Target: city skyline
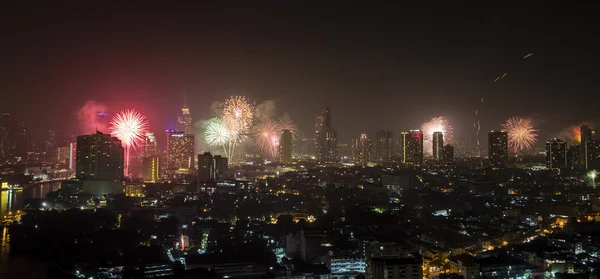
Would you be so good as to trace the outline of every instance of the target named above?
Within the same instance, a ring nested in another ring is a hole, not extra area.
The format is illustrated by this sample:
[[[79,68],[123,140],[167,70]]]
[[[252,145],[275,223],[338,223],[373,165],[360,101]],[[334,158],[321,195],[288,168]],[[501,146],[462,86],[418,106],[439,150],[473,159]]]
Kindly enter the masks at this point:
[[[7,34],[5,47],[9,71],[0,75],[10,102],[0,103],[0,111],[10,113],[25,122],[35,131],[51,129],[61,134],[80,132],[68,130],[77,125],[76,112],[89,99],[102,104],[111,112],[132,108],[147,113],[153,133],[176,128],[177,119],[172,116],[180,111],[185,94],[194,123],[211,118],[213,103],[237,92],[258,102],[274,101],[281,113],[288,113],[308,138],[311,133],[314,114],[318,107],[329,104],[335,112],[334,123],[340,139],[346,141],[364,132],[373,135],[377,130],[384,129],[397,133],[418,128],[430,118],[443,116],[454,126],[457,139],[467,139],[474,135],[475,110],[479,110],[482,131],[497,130],[507,117],[517,116],[531,118],[542,139],[560,137],[564,129],[587,122],[591,127],[598,126],[593,109],[598,102],[596,83],[586,70],[597,63],[592,47],[597,39],[587,35],[588,26],[572,22],[576,8],[569,5],[558,7],[527,4],[518,11],[508,8],[470,7],[464,11],[450,9],[460,20],[447,21],[446,7],[440,6],[392,15],[385,12],[381,15],[368,8],[360,10],[349,6],[347,15],[330,14],[328,8],[320,12],[284,7],[279,12],[285,19],[263,12],[233,9],[234,18],[218,14],[231,21],[213,30],[201,27],[215,17],[203,17],[181,8],[173,8],[164,20],[155,21],[148,16],[137,16],[135,23],[127,13],[116,13],[111,19],[105,16],[108,10],[101,7],[95,12],[83,11],[76,15],[69,10],[51,10],[38,18],[33,12],[3,17],[3,22],[19,26],[19,32]],[[306,16],[334,15],[335,20],[318,26],[304,24]],[[48,41],[45,32],[62,30],[57,39],[61,44]],[[36,41],[43,59],[37,59],[27,46]],[[260,28],[242,27],[239,23],[256,19]],[[71,22],[94,31],[94,35],[79,32]],[[550,96],[562,96],[574,90],[565,105],[561,98],[546,98]],[[79,20],[85,15],[99,16],[99,21]],[[198,37],[183,37],[184,31],[198,31]],[[40,119],[27,111],[40,112],[50,116]],[[507,12],[512,20],[506,24],[499,16]],[[442,52],[431,51],[434,45],[444,46]],[[160,24],[161,30],[148,31],[153,24]],[[349,48],[344,52],[335,51],[341,44]],[[559,116],[551,108],[563,105]],[[571,40],[571,44],[557,44],[558,40]],[[543,147],[544,140],[538,140],[536,147]],[[288,32],[282,32],[278,25],[286,27]],[[389,33],[381,32],[382,27],[389,28]],[[280,48],[282,44],[296,47]],[[158,13],[158,8],[146,8]]]

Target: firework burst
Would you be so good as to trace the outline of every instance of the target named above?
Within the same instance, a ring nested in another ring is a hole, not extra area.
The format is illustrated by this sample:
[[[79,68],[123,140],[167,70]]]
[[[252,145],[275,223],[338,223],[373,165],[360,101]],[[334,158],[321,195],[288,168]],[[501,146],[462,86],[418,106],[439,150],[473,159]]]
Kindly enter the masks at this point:
[[[290,118],[288,114],[284,114],[279,120],[277,124],[279,126],[280,130],[289,130],[293,137],[293,138],[297,138],[298,136],[298,129],[296,124]]]
[[[518,117],[512,117],[507,119],[505,123],[501,125],[508,132],[508,140],[509,148],[512,148],[515,153],[524,149],[531,149],[533,145],[537,140],[537,133],[539,130],[535,129],[531,123],[531,119],[525,119]]]
[[[433,133],[438,131],[443,133],[444,144],[448,144],[452,143],[453,139],[453,129],[450,124],[443,116],[433,118],[429,121],[421,125],[421,130],[423,131],[424,139],[424,153],[432,153]]]
[[[129,159],[131,149],[135,149],[145,142],[145,135],[148,130],[148,122],[145,115],[135,110],[125,110],[116,114],[112,119],[110,123],[109,131],[111,135],[117,137],[123,144],[125,151],[125,174],[128,175]]]
[[[208,121],[206,128],[205,133],[205,138],[207,143],[211,146],[226,146],[229,141],[231,137],[231,133],[230,132],[225,125],[222,119],[218,118],[214,118]]]
[[[254,119],[254,107],[246,97],[242,96],[231,96],[225,100],[225,101],[220,112],[222,120],[230,135],[227,145],[226,157],[227,155],[232,163],[233,161],[233,156],[237,145],[245,140]]]
[[[254,127],[252,136],[255,145],[261,153],[265,154],[273,160],[277,155],[279,144],[279,136],[281,129],[277,122],[273,121],[263,121]]]

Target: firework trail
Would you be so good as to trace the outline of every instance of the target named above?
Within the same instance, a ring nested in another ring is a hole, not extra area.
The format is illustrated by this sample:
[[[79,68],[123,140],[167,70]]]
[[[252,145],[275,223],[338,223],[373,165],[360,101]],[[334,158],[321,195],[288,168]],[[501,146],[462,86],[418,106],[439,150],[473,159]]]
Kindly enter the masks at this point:
[[[235,151],[235,147],[246,139],[254,119],[254,107],[248,99],[244,96],[238,96],[234,95],[226,99],[221,109],[220,114],[222,120],[230,134],[229,140],[227,146],[226,156],[233,162],[233,156]]]
[[[433,118],[429,121],[421,125],[421,129],[424,135],[424,152],[428,154],[432,153],[433,133],[439,131],[443,133],[444,144],[448,144],[452,143],[453,137],[453,128],[445,118],[440,116]]]
[[[512,117],[507,119],[505,123],[501,125],[508,132],[508,142],[509,148],[512,148],[515,153],[524,149],[531,149],[533,145],[537,140],[537,134],[538,130],[533,127],[530,119],[525,119],[518,117]]]
[[[145,135],[148,130],[148,122],[145,115],[135,110],[125,110],[116,114],[111,120],[109,130],[112,136],[117,137],[123,144],[125,151],[125,174],[128,175],[130,152],[131,149],[135,149],[145,142]]]
[[[255,145],[260,152],[267,155],[269,158],[274,159],[277,155],[279,144],[279,140],[281,129],[277,122],[273,121],[263,121],[254,127],[252,136]]]
[[[475,111],[475,118],[474,125],[477,147],[477,151],[478,155],[481,159],[480,161],[482,167],[483,165],[483,158],[481,155],[482,147],[481,149],[480,134],[481,129],[480,118],[480,113],[482,109],[484,101],[484,97],[482,97]],[[507,72],[504,72],[503,74],[494,79],[494,83],[500,82],[502,80],[507,76]],[[534,52],[530,52],[523,56],[522,57],[521,59],[527,59],[533,56]]]

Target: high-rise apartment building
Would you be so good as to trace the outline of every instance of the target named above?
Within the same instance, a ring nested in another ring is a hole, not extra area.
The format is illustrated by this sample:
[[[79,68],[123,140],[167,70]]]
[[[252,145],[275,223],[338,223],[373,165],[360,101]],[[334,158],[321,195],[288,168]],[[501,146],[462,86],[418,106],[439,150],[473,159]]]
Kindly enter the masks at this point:
[[[206,152],[198,155],[198,183],[203,182],[215,180],[222,180],[227,177],[228,167],[228,159],[219,155],[213,156],[210,152]]]
[[[499,131],[491,130],[488,134],[488,155],[491,166],[497,168],[506,166],[508,162],[508,136],[507,132],[503,131]]]
[[[574,169],[578,168],[582,166],[580,152],[581,154],[581,149],[580,145],[572,145],[568,147],[567,156],[567,164],[568,168],[573,169]]]
[[[156,182],[160,180],[160,157],[157,155],[150,155],[152,156],[147,156],[142,158],[142,179],[146,182]]]
[[[392,162],[394,155],[394,144],[393,135],[391,131],[381,130],[376,133],[376,137],[375,148],[373,156],[374,161],[381,162]]]
[[[123,179],[124,173],[124,150],[120,140],[108,134],[98,132],[95,134],[77,136],[76,161],[76,176],[78,180],[84,180],[119,181]]]
[[[68,165],[69,163],[70,148],[67,146],[63,147],[57,147],[56,150],[56,162],[60,163],[58,164],[63,164]]]
[[[591,141],[593,138],[593,132],[591,128],[586,125],[582,125],[581,127],[580,125],[580,161],[581,167],[587,169],[586,162],[586,156],[587,158],[586,149],[586,144],[584,144],[588,141]]]
[[[433,159],[436,160],[441,160],[443,159],[444,149],[444,144],[443,133],[439,131],[433,132],[432,143]]]
[[[419,279],[423,278],[423,260],[420,258],[410,258],[388,257],[383,257],[379,258],[371,258],[367,260],[366,269],[366,279],[387,279],[391,278],[406,279]]]
[[[584,166],[586,170],[600,170],[600,140],[586,140],[584,146],[584,152],[585,156],[584,161]]]
[[[550,139],[546,141],[546,165],[548,168],[553,170],[566,168],[568,165],[567,146],[566,142],[556,138],[554,139]]]
[[[324,108],[317,114],[316,121],[315,144],[316,142],[316,160],[320,163],[328,163],[337,161],[337,154],[336,150],[337,144],[337,135],[331,124],[331,113],[329,107]]]
[[[448,144],[449,145],[445,145],[443,149],[443,160],[448,161],[453,161],[454,159],[454,148],[453,146]]]
[[[291,163],[292,159],[292,152],[293,148],[292,133],[288,130],[282,130],[279,141],[278,160],[280,163],[287,164]]]
[[[365,165],[369,162],[371,161],[371,139],[365,134],[361,134],[360,138],[356,139],[355,138],[354,149],[354,155],[355,153],[354,160],[355,162],[360,165]]]
[[[167,137],[167,162],[166,169],[172,171],[190,171],[195,168],[194,158],[195,142],[195,138],[193,134],[186,133],[182,131],[168,130],[166,131]]]
[[[402,163],[406,163],[419,164],[423,163],[423,132],[420,130],[411,130],[408,132],[401,132],[401,147],[402,151],[401,153]]]

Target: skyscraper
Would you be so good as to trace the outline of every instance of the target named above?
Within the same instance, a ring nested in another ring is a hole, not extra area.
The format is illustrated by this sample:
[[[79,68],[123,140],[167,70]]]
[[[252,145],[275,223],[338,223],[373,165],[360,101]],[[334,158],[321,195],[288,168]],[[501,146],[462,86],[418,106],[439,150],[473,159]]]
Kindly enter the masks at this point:
[[[433,159],[436,160],[442,160],[444,152],[443,153],[444,144],[443,133],[439,131],[437,131],[433,133],[432,143]]]
[[[448,144],[449,145],[444,146],[443,151],[443,160],[448,161],[453,161],[454,157],[454,147]]]
[[[4,112],[0,117],[0,159],[4,161],[13,160],[15,148],[16,140],[16,124],[10,114]]]
[[[580,125],[580,162],[582,167],[586,169],[587,169],[586,162],[586,156],[587,158],[586,149],[586,144],[584,144],[588,141],[591,141],[593,137],[593,132],[591,128],[586,125],[582,125],[581,127]]]
[[[316,151],[316,158],[319,163],[326,163],[333,162],[337,161],[337,155],[336,151],[337,143],[337,136],[336,131],[332,128],[331,123],[331,115],[329,107],[325,107],[317,114],[316,121],[316,131],[315,135]]]
[[[420,130],[411,130],[408,132],[401,132],[401,143],[402,155],[401,153],[402,163],[422,164],[423,160],[423,132]]]
[[[503,167],[507,166],[508,156],[508,139],[507,132],[503,131],[499,131],[491,130],[488,134],[488,155],[490,162],[491,166],[496,168]]]
[[[160,177],[160,157],[156,155],[150,155],[152,156],[147,156],[142,158],[142,179],[146,182],[155,182],[159,181]]]
[[[393,157],[393,148],[394,144],[393,135],[391,131],[381,130],[376,133],[375,152],[374,156],[374,160],[378,162],[391,162]]]
[[[581,149],[580,145],[572,145],[568,147],[567,156],[567,165],[570,169],[574,169],[578,168],[582,166],[581,161],[581,157],[580,152],[581,154]]]
[[[198,183],[214,180],[222,180],[227,177],[228,167],[228,159],[219,155],[213,156],[210,152],[206,152],[198,155]]]
[[[553,170],[566,168],[568,164],[567,161],[567,146],[566,142],[556,138],[554,139],[550,139],[546,141],[546,165],[548,168]]]
[[[195,166],[194,161],[195,139],[194,135],[180,131],[170,130],[166,130],[167,138],[167,162],[166,169],[172,171],[182,171],[184,172],[192,170]]]
[[[193,134],[192,127],[192,119],[189,108],[188,108],[186,104],[185,103],[182,109],[178,116],[177,129],[177,131],[184,132],[188,134]]]
[[[371,141],[366,134],[361,134],[360,138],[356,139],[355,138],[354,151],[355,157],[354,159],[357,164],[365,166],[368,162],[372,161],[371,160]]]
[[[584,161],[584,166],[586,170],[600,170],[600,140],[586,140],[584,146],[584,152],[585,156]]]
[[[279,148],[278,152],[279,162],[284,164],[288,164],[291,162],[292,158],[292,151],[293,147],[292,140],[292,135],[290,131],[288,130],[282,130],[279,141]]]
[[[98,132],[95,134],[77,136],[76,161],[76,175],[77,179],[84,180],[119,181],[123,179],[124,173],[124,150],[120,140],[108,134]]]
[[[145,141],[143,145],[143,149],[142,151],[144,156],[149,156],[156,155],[157,153],[157,143],[156,138],[153,133],[149,132],[147,132],[145,136]]]

